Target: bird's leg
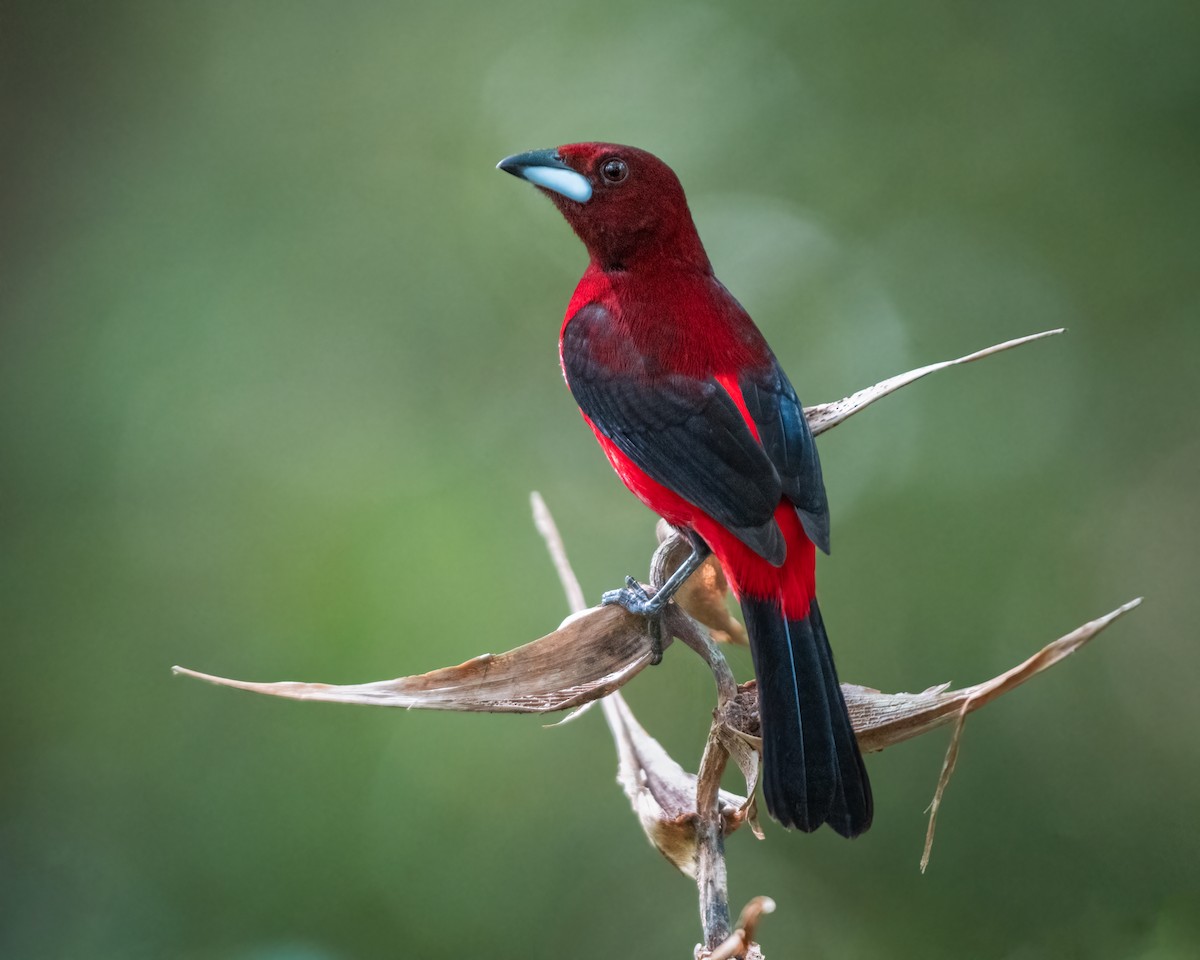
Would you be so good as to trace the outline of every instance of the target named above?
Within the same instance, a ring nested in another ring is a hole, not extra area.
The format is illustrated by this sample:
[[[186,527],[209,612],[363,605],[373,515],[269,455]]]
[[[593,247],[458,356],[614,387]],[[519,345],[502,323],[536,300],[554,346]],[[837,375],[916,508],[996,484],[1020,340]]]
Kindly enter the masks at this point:
[[[686,531],[685,535],[691,540],[692,552],[660,588],[652,595],[633,577],[626,577],[626,587],[606,592],[601,599],[604,605],[616,604],[635,614],[650,617],[658,615],[682,585],[699,567],[712,552],[707,544],[694,532]]]
[[[711,549],[700,536],[693,531],[684,531],[692,546],[692,552],[659,589],[652,596],[633,576],[626,577],[626,587],[609,591],[602,595],[602,605],[619,605],[630,612],[647,618],[649,630],[653,643],[652,663],[656,664],[661,661],[663,640],[661,614],[666,605],[682,585],[699,567],[711,553]]]

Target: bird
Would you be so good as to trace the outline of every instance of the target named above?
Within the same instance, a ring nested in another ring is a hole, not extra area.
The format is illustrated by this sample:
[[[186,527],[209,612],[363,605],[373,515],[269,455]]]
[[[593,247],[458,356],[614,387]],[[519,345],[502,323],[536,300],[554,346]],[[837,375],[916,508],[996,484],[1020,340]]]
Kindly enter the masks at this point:
[[[632,578],[602,599],[654,620],[681,584],[713,553],[718,558],[743,611],[757,683],[762,741],[762,793],[768,813],[785,827],[810,832],[825,824],[847,839],[863,834],[873,821],[872,792],[838,679],[815,589],[816,548],[829,552],[829,508],[816,446],[795,390],[751,317],[714,274],[677,175],[650,152],[620,144],[585,142],[517,154],[501,160],[497,168],[529,182],[550,198],[588,250],[589,262],[569,302],[560,334],[560,362],[567,385],[618,477],[641,501],[688,537],[692,553],[652,596]]]

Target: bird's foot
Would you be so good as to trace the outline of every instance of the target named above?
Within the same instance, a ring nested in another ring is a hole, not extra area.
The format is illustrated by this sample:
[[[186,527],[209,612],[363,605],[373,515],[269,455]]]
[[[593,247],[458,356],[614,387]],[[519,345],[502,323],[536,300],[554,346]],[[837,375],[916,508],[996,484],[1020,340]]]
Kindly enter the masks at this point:
[[[602,605],[619,605],[631,613],[643,616],[649,616],[659,613],[662,604],[655,604],[654,599],[636,579],[630,576],[626,578],[626,586],[622,588],[605,592],[602,597]]]
[[[602,597],[602,605],[617,605],[632,613],[646,618],[648,631],[652,641],[651,654],[651,665],[657,665],[663,660],[663,608],[665,604],[661,601],[657,602],[635,578],[628,576],[626,580],[626,587],[605,592]]]

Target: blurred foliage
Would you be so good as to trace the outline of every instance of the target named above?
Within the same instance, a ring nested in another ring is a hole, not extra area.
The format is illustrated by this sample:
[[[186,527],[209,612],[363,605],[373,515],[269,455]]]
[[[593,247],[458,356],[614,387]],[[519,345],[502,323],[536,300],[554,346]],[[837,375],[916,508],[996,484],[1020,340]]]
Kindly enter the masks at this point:
[[[533,718],[429,715],[275,702],[171,678],[172,662],[233,676],[357,681],[420,671],[533,638],[557,623],[565,606],[528,516],[527,491],[544,491],[591,597],[647,562],[653,522],[616,482],[564,390],[556,364],[557,324],[585,257],[564,223],[537,193],[490,169],[506,153],[580,139],[609,139],[654,149],[681,173],[718,274],[755,315],[808,401],[832,399],[888,374],[1060,324],[1070,334],[910,388],[821,441],[833,508],[835,555],[821,565],[823,603],[844,677],[893,690],[984,678],[1079,623],[1141,593],[1148,603],[1078,657],[970,722],[928,876],[915,870],[944,741],[935,735],[870,760],[880,810],[872,833],[852,845],[826,833],[730,842],[734,899],[768,892],[781,908],[763,927],[769,957],[1177,958],[1200,951],[1196,657],[1198,238],[1200,215],[1200,9],[1193,3],[708,3],[447,2],[440,4],[25,2],[0,8],[0,631],[5,641],[0,723],[6,786],[0,794],[0,954],[6,957],[284,960],[448,956],[683,956],[696,938],[695,892],[646,846],[614,781],[614,754],[598,714],[552,731]],[[713,693],[697,658],[678,650],[628,691],[641,719],[681,758],[698,758]]]

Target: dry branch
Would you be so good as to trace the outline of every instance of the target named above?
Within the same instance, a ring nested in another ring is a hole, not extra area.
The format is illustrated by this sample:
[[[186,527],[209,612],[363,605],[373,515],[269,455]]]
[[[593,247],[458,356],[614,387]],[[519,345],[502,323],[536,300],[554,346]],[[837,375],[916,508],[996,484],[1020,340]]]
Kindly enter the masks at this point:
[[[653,661],[657,652],[644,620],[617,607],[583,608],[585,601],[551,516],[538,495],[533,495],[534,518],[545,540],[573,612],[555,632],[499,655],[485,654],[457,666],[391,680],[349,685],[293,682],[260,683],[227,679],[175,666],[174,672],[222,685],[287,698],[398,707],[464,711],[542,713],[584,708],[599,699],[618,750],[620,781],[650,842],[684,873],[697,879],[706,940],[695,955],[713,960],[762,957],[753,935],[759,917],[775,908],[769,897],[752,899],[734,929],[730,930],[723,838],[748,821],[759,836],[753,801],[758,768],[757,692],[754,682],[738,687],[721,653],[710,639],[746,643],[745,628],[728,612],[728,585],[719,563],[712,558],[690,578],[665,611],[662,646],[678,637],[702,656],[713,671],[719,699],[698,776],[686,772],[640,725],[617,690]],[[945,684],[917,693],[888,694],[856,684],[841,685],[862,752],[876,751],[957,721],[933,803],[922,868],[927,864],[937,810],[954,765],[965,716],[1069,656],[1141,600],[1134,600],[1052,642],[1018,666],[986,682],[953,691]],[[813,435],[820,434],[897,389],[938,370],[971,362],[1063,331],[1053,329],[890,378],[840,400],[805,409]],[[657,589],[687,554],[687,544],[670,526],[659,524],[660,545],[652,560],[651,585]],[[719,788],[721,774],[732,756],[748,783],[745,798]]]
[[[697,957],[706,960],[729,960],[736,957],[743,957],[747,960],[762,960],[762,955],[754,938],[758,923],[763,915],[773,913],[777,905],[771,898],[763,896],[754,897],[743,909],[735,930],[706,957],[698,950]]]

